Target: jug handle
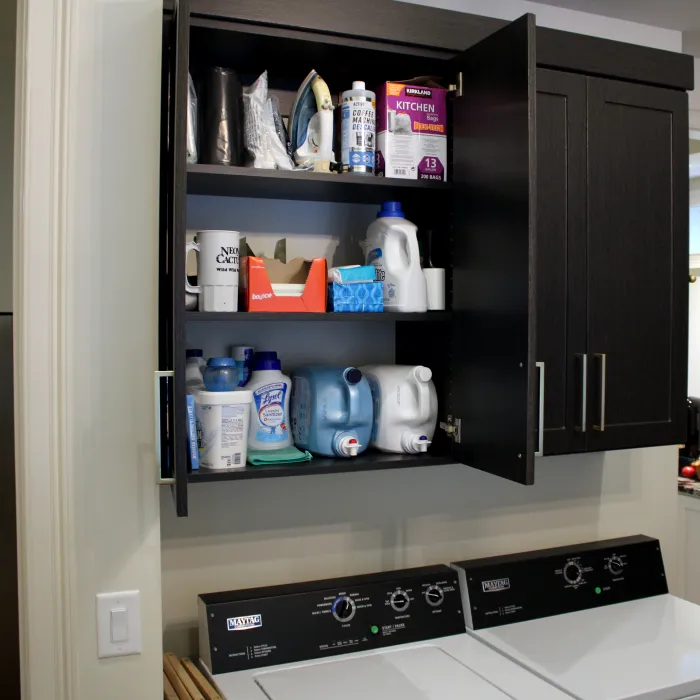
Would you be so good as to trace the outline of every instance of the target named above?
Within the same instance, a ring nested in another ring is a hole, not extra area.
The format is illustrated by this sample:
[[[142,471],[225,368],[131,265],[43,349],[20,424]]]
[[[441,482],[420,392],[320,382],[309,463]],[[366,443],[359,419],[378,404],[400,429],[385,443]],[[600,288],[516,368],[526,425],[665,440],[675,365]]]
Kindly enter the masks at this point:
[[[400,226],[395,229],[398,232],[399,236],[395,238],[389,238],[386,246],[386,257],[385,264],[387,271],[393,274],[397,274],[402,269],[394,263],[401,258],[398,254],[401,244],[398,239],[402,238],[408,253],[407,267],[410,267],[414,255],[419,257],[418,250],[413,251],[408,235]]]
[[[358,384],[353,385],[345,381],[348,410],[347,421],[348,424],[355,424],[359,422],[360,418],[360,398]]]
[[[430,395],[429,386],[427,382],[420,381],[416,374],[419,369],[415,369],[414,372],[413,379],[418,391],[418,404],[419,422],[426,422],[430,416]]]
[[[416,236],[411,237],[401,228],[401,234],[405,241],[406,248],[408,252],[408,267],[410,268],[414,261],[420,268],[420,253]]]

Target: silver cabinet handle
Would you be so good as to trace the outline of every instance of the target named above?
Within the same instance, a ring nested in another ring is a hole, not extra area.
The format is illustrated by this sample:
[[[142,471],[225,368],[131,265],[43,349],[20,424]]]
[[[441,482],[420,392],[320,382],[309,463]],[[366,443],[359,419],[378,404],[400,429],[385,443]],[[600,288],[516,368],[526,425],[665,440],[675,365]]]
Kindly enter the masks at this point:
[[[602,432],[605,430],[606,416],[606,382],[607,360],[606,354],[595,354],[594,356],[596,360],[600,361],[600,367],[599,376],[600,380],[599,391],[599,400],[600,404],[599,415],[599,423],[593,425],[593,429]]]
[[[582,376],[581,411],[581,416],[580,425],[577,429],[578,432],[585,433],[587,429],[587,391],[588,383],[587,370],[588,366],[587,353],[577,354],[582,368],[581,372]]]
[[[154,371],[154,395],[155,417],[155,450],[157,474],[156,479],[156,484],[175,484],[175,478],[162,478],[161,434],[160,429],[161,421],[160,398],[160,380],[164,377],[174,377],[174,371],[170,370],[166,371]]]
[[[539,415],[538,438],[538,449],[535,453],[535,457],[540,457],[544,456],[544,411],[545,389],[545,362],[535,362],[536,366],[539,370]]]

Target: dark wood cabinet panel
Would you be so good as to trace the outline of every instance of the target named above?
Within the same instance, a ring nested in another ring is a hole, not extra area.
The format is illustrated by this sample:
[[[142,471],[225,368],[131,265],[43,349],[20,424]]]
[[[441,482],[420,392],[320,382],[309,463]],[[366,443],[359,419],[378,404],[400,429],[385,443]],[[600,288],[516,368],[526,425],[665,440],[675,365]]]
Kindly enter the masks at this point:
[[[184,281],[185,277],[186,200],[187,176],[187,119],[190,19],[189,0],[176,0],[169,27],[164,27],[164,38],[170,43],[164,59],[167,63],[167,90],[164,99],[168,105],[167,132],[161,137],[166,165],[166,176],[161,188],[161,276],[160,280],[161,322],[159,338],[159,366],[161,370],[173,372],[173,376],[161,384],[161,435],[167,432],[167,439],[161,443],[161,477],[174,478],[173,492],[178,516],[187,515],[187,427],[184,407],[185,385],[185,323],[184,319],[185,297]]]
[[[686,93],[598,79],[588,79],[588,174],[587,237],[588,249],[587,300],[588,345],[590,359],[588,450],[599,450],[683,442],[687,363],[688,283],[687,266],[688,244],[688,109]]]
[[[537,74],[537,360],[545,365],[544,414],[544,455],[581,451],[585,449],[585,425],[582,420],[584,363],[586,348],[586,228],[585,224],[586,116],[586,77],[577,75],[540,69]]]
[[[533,483],[536,436],[536,413],[535,398],[538,387],[535,351],[535,190],[536,186],[535,105],[535,17],[526,15],[465,52],[454,64],[463,77],[464,94],[454,102],[453,158],[454,164],[453,255],[453,323],[450,413],[461,419],[461,437],[454,445],[454,458],[461,463],[522,483]]]

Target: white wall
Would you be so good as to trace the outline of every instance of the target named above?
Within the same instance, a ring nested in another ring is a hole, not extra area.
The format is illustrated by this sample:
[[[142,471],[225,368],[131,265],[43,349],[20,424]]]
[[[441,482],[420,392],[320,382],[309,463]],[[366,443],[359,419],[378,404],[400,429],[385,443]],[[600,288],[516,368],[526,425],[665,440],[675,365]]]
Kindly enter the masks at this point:
[[[7,0],[0,4],[0,312],[12,312],[12,278],[13,180],[14,107],[16,28],[16,0]]]
[[[526,13],[535,13],[537,25],[567,31],[673,51],[680,51],[682,44],[682,32],[649,26],[636,23],[548,5],[527,0],[439,0],[399,0],[406,2],[508,20],[512,20]]]
[[[75,6],[78,12],[72,40],[72,87],[70,136],[70,235],[67,248],[66,292],[69,370],[66,377],[70,456],[74,466],[73,516],[76,528],[77,581],[80,699],[121,700],[127,697],[156,698],[162,693],[161,648],[159,501],[155,478],[153,424],[153,372],[157,367],[157,291],[162,3],[158,0],[115,2],[88,0]],[[98,661],[96,653],[95,593],[138,588],[141,592],[143,651],[142,655]]]
[[[42,0],[21,3],[18,61],[17,216],[15,295],[15,379],[23,681],[24,700],[117,700],[162,698],[159,486],[155,482],[153,372],[157,367],[157,299],[162,1]],[[141,590],[142,654],[114,659],[97,659],[95,594],[128,589]]]
[[[545,459],[537,463],[537,485],[524,488],[459,465],[432,468],[200,485],[189,488],[190,517],[177,520],[168,491],[161,494],[162,566],[164,640],[166,648],[182,654],[196,654],[196,595],[203,592],[392,569],[642,532],[661,539],[672,585],[676,581],[677,448],[672,447]],[[425,4],[510,19],[534,10],[539,24],[671,50],[681,49],[681,33],[515,0],[421,0]],[[299,233],[322,236],[323,231],[314,227],[315,212],[321,212],[324,225],[333,230],[325,210],[290,202],[262,209],[246,202],[217,204],[207,198],[191,198],[189,227],[231,227],[250,232]],[[295,338],[295,357],[318,350],[316,338]],[[212,350],[237,341],[223,327],[209,338]],[[206,342],[205,333],[201,328],[188,338],[193,345]],[[353,233],[352,224],[343,218],[343,235]]]

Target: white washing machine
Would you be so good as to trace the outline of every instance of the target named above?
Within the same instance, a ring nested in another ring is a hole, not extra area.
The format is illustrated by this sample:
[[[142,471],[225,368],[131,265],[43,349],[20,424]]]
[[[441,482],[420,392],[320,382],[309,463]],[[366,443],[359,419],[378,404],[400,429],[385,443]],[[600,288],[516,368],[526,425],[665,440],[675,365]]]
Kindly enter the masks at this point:
[[[200,663],[224,700],[570,700],[570,697],[467,634],[456,572],[445,565],[373,575],[199,596]]]
[[[700,607],[669,595],[659,542],[643,535],[626,538],[457,563],[452,565],[459,575],[467,626],[474,638],[578,700],[691,700],[700,698]]]

